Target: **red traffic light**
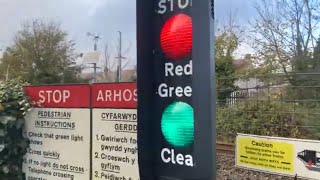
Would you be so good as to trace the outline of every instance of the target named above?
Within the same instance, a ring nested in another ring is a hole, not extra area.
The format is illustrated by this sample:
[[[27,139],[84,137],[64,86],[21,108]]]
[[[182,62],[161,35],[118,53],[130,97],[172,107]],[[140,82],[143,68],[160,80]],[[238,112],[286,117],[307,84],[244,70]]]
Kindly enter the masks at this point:
[[[190,16],[183,14],[178,14],[169,18],[165,23],[161,31],[160,38],[161,47],[165,55],[168,59],[176,60],[180,60],[187,57],[187,56],[191,54],[192,50],[192,20]]]

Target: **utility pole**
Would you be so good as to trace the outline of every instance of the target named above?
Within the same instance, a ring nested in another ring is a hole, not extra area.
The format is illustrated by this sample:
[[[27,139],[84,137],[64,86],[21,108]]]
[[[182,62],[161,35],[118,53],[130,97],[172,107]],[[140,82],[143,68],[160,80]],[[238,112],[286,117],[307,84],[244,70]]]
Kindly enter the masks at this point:
[[[97,66],[95,62],[91,64],[93,64],[94,73],[93,77],[93,81],[95,84],[96,80],[96,72]],[[94,41],[95,41],[94,46],[94,51],[97,51],[97,43],[98,39],[95,38]]]
[[[92,36],[94,39],[93,38],[94,42],[94,51],[97,51],[97,44],[99,40],[100,39],[101,39],[99,35],[90,33],[89,31],[87,34],[87,36]],[[97,63],[91,63],[89,64],[93,64],[94,73],[93,76],[93,81],[95,84],[96,80],[96,71],[98,67],[97,68]]]
[[[122,63],[122,59],[126,59],[126,58],[122,56],[122,35],[121,31],[118,31],[119,35],[119,48],[118,57],[115,57],[118,59],[117,74],[117,82],[120,82],[121,80],[121,75]]]

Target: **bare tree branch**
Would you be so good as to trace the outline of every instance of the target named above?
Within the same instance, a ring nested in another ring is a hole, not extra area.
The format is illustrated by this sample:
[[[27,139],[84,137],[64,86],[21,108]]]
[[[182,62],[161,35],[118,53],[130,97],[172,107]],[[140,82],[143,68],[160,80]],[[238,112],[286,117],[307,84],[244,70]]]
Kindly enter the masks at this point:
[[[111,60],[111,50],[110,46],[106,43],[104,47],[104,76],[107,80],[108,78],[108,77],[114,68],[115,66],[115,61]]]
[[[270,67],[274,64],[279,64],[282,71],[287,74],[290,70],[289,67],[294,70],[304,69],[302,68],[307,65],[301,61],[307,61],[310,57],[315,46],[315,42],[317,39],[315,34],[314,34],[319,27],[318,25],[320,20],[319,15],[319,4],[312,0],[283,0],[279,1],[273,0],[261,0],[253,5],[258,14],[253,23],[251,21],[252,33],[249,37],[249,41],[251,45],[257,52],[261,59],[264,59],[264,64],[266,67]],[[272,53],[275,56],[271,56]]]
[[[131,48],[132,44],[129,40],[129,45],[126,50],[122,52],[124,55],[128,53],[129,53],[129,52]]]

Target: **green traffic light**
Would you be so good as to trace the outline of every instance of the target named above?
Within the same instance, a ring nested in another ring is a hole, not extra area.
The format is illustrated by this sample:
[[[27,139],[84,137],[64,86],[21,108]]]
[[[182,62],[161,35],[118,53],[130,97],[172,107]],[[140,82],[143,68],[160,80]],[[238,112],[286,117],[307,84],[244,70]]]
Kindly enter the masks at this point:
[[[194,118],[193,109],[189,104],[182,102],[174,102],[171,104],[165,109],[163,115],[162,113],[161,128],[162,132],[166,140],[172,145],[176,147],[186,147],[191,145],[194,141]]]

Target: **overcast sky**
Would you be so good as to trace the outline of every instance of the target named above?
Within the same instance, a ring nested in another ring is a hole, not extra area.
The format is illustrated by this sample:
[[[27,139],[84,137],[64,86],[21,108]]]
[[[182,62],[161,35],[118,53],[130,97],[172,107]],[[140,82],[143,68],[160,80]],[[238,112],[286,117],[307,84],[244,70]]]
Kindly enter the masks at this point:
[[[69,38],[75,40],[78,52],[85,52],[93,49],[92,40],[86,36],[86,32],[94,32],[99,33],[102,39],[99,44],[99,48],[102,48],[103,44],[108,43],[113,47],[113,52],[116,53],[118,35],[117,31],[122,31],[123,39],[123,49],[126,49],[130,43],[132,44],[129,52],[124,55],[132,59],[131,64],[135,64],[136,58],[136,31],[135,0],[0,0],[0,20],[1,24],[0,33],[0,48],[11,44],[14,33],[19,29],[22,22],[29,19],[36,18],[53,18],[61,22],[63,27],[69,34]],[[244,25],[255,13],[251,6],[250,0],[215,0],[215,4],[216,16],[220,21],[225,19],[228,14],[231,10],[236,13],[237,20]]]

